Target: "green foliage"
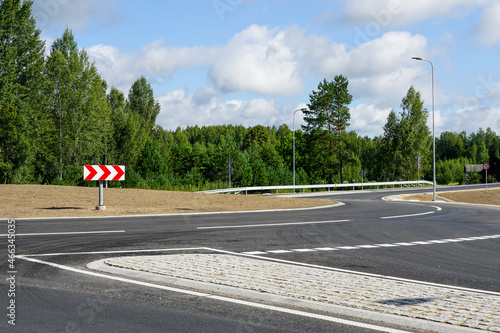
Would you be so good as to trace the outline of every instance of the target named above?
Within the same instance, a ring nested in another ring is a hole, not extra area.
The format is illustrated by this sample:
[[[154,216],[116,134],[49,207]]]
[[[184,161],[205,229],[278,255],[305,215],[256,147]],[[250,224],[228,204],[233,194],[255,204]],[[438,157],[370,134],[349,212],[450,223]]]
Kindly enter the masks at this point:
[[[419,93],[411,86],[401,103],[402,111],[398,116],[394,110],[389,114],[387,122],[384,127],[384,131],[379,152],[379,157],[385,167],[382,175],[385,179],[394,180],[404,179],[409,180],[417,178],[417,156],[421,156],[421,162],[422,167],[420,172],[425,172],[431,168],[429,161],[431,143],[430,136],[430,131],[426,123],[428,114],[427,110],[423,108],[423,102]]]
[[[244,146],[246,150],[248,148],[254,143],[264,147],[271,143],[271,140],[270,135],[268,131],[265,127],[261,125],[257,125],[257,126],[250,128],[247,133],[244,143]]]
[[[322,177],[326,177],[328,182],[332,182],[337,169],[340,177],[340,181],[343,182],[344,163],[346,162],[350,154],[346,149],[347,141],[346,129],[349,125],[350,118],[350,114],[348,106],[352,100],[352,96],[348,90],[348,79],[342,75],[338,75],[330,82],[325,79],[319,84],[317,89],[310,94],[310,104],[308,104],[308,110],[304,110],[304,119],[307,124],[302,128],[310,134],[309,141],[314,154],[317,157],[311,166],[322,171]]]
[[[93,164],[104,163],[107,145],[111,138],[110,108],[106,94],[106,84],[99,75],[95,66],[91,63],[85,50],[79,50],[71,30],[66,29],[63,35],[55,41],[51,48],[51,52],[47,60],[45,74],[47,78],[45,93],[49,102],[48,111],[52,116],[53,123],[58,134],[57,143],[53,147],[55,156],[58,156],[57,165],[60,180],[63,180],[64,170],[73,165]]]
[[[79,48],[72,31],[68,28],[51,46],[49,55],[45,58],[45,47],[31,12],[32,1],[0,0],[0,162],[0,183],[36,183],[87,186],[96,186],[95,182],[82,181],[83,164],[121,164],[126,166],[126,181],[109,185],[116,186],[192,191],[228,187],[228,158],[233,159],[232,186],[288,185],[293,183],[293,136],[295,140],[296,184],[318,184],[360,181],[359,171],[364,168],[370,180],[417,179],[416,156],[422,156],[422,174],[429,180],[432,162],[430,132],[426,125],[427,114],[419,93],[411,86],[402,101],[400,113],[391,112],[384,127],[384,136],[374,138],[360,137],[348,129],[351,116],[349,106],[352,100],[346,76],[338,75],[331,81],[323,80],[310,95],[309,110],[303,111],[307,125],[293,133],[286,124],[269,127],[257,125],[248,128],[241,125],[193,126],[173,131],[164,129],[156,124],[161,107],[145,77],[137,78],[126,94],[113,87],[109,89],[85,50]],[[437,177],[440,183],[465,182],[464,164],[489,162],[500,154],[500,138],[489,128],[472,134],[444,132],[436,139]],[[481,180],[479,173],[469,173],[473,182]]]
[[[31,12],[31,1],[5,0],[0,2],[0,127],[0,177],[3,182],[19,182],[34,181],[32,164],[36,153],[44,148],[43,137],[45,122],[38,107],[43,105],[40,87],[43,83],[42,74],[44,62],[44,43],[40,38],[40,30],[36,29],[36,23]]]

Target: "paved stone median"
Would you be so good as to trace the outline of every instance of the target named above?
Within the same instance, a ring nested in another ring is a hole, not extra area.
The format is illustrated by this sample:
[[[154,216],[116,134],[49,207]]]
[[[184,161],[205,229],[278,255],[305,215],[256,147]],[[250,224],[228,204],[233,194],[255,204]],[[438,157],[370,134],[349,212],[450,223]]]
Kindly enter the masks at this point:
[[[500,332],[500,296],[496,293],[464,290],[457,288],[451,288],[387,278],[347,273],[332,270],[300,266],[231,255],[215,254],[178,254],[174,255],[161,255],[113,258],[104,260],[105,265],[151,273],[165,276],[239,288],[288,297],[389,314],[453,325],[495,332]]]

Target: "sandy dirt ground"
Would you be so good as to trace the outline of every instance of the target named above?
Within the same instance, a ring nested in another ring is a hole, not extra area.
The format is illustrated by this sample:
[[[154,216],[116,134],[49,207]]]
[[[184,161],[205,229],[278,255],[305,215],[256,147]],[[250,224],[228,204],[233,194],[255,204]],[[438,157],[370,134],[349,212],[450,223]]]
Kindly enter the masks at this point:
[[[97,187],[81,187],[34,185],[0,185],[0,218],[50,217],[101,216],[125,215],[163,214],[194,213],[228,211],[269,210],[278,209],[304,208],[331,205],[335,203],[330,201],[315,199],[298,199],[251,195],[204,194],[200,193],[127,189],[110,188],[104,189],[103,200],[106,210],[102,211],[95,210],[99,200],[99,191]]]
[[[126,189],[120,189],[114,188],[104,189],[104,203],[106,210],[98,212],[95,208],[98,203],[98,188],[37,185],[0,185],[0,218],[53,217],[102,216],[126,215],[163,214],[196,213],[209,212],[287,209],[317,207],[335,204],[330,201],[315,199],[298,199],[253,195],[205,194],[200,193]],[[448,192],[441,192],[437,191],[437,200],[465,203],[500,205],[500,189]],[[426,194],[406,195],[399,198],[407,200],[432,201],[432,193]]]
[[[464,203],[476,204],[495,205],[500,205],[500,189],[488,189],[486,192],[486,189],[467,191],[440,192],[438,187],[436,194],[436,199],[438,200],[451,202]],[[406,200],[432,201],[433,197],[432,192],[425,194],[418,194],[405,196],[401,196],[400,198]]]

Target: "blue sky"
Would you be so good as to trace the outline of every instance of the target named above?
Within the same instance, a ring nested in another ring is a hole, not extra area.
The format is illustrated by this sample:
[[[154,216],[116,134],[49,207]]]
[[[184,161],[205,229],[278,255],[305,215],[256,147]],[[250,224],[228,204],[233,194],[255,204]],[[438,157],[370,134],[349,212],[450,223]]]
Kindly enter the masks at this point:
[[[401,100],[412,84],[422,94],[426,107],[432,111],[430,63],[412,60],[413,56],[429,59],[434,63],[436,136],[445,131],[472,133],[489,127],[500,135],[500,81],[498,56],[500,48],[500,2],[493,0],[388,0],[306,1],[284,0],[269,1],[253,0],[187,0],[183,1],[133,0],[34,0],[33,11],[48,47],[68,27],[72,30],[80,47],[85,49],[110,87],[115,86],[126,94],[134,81],[143,74],[148,79],[162,108],[156,122],[165,128],[174,130],[178,127],[230,124],[247,126],[292,124],[293,111],[309,103],[309,95],[323,79],[331,80],[340,73],[348,78],[353,101],[351,105],[351,129],[364,136],[381,135],[389,113],[393,109],[400,111]],[[297,112],[295,122],[297,128],[303,121]]]

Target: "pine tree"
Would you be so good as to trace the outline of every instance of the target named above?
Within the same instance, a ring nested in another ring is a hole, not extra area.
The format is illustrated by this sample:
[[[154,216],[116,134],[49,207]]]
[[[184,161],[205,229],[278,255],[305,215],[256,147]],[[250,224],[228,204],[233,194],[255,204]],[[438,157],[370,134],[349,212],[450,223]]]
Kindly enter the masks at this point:
[[[349,155],[346,149],[347,143],[347,135],[346,130],[349,125],[350,118],[350,114],[348,106],[352,100],[352,96],[348,90],[348,81],[346,77],[339,75],[329,82],[325,79],[319,84],[317,89],[310,94],[310,104],[308,104],[308,110],[304,110],[304,119],[308,124],[303,127],[311,136],[311,141],[313,149],[319,159],[316,158],[315,167],[323,170],[328,182],[333,182],[334,173],[337,168],[340,176],[340,182],[343,183],[343,169]]]

